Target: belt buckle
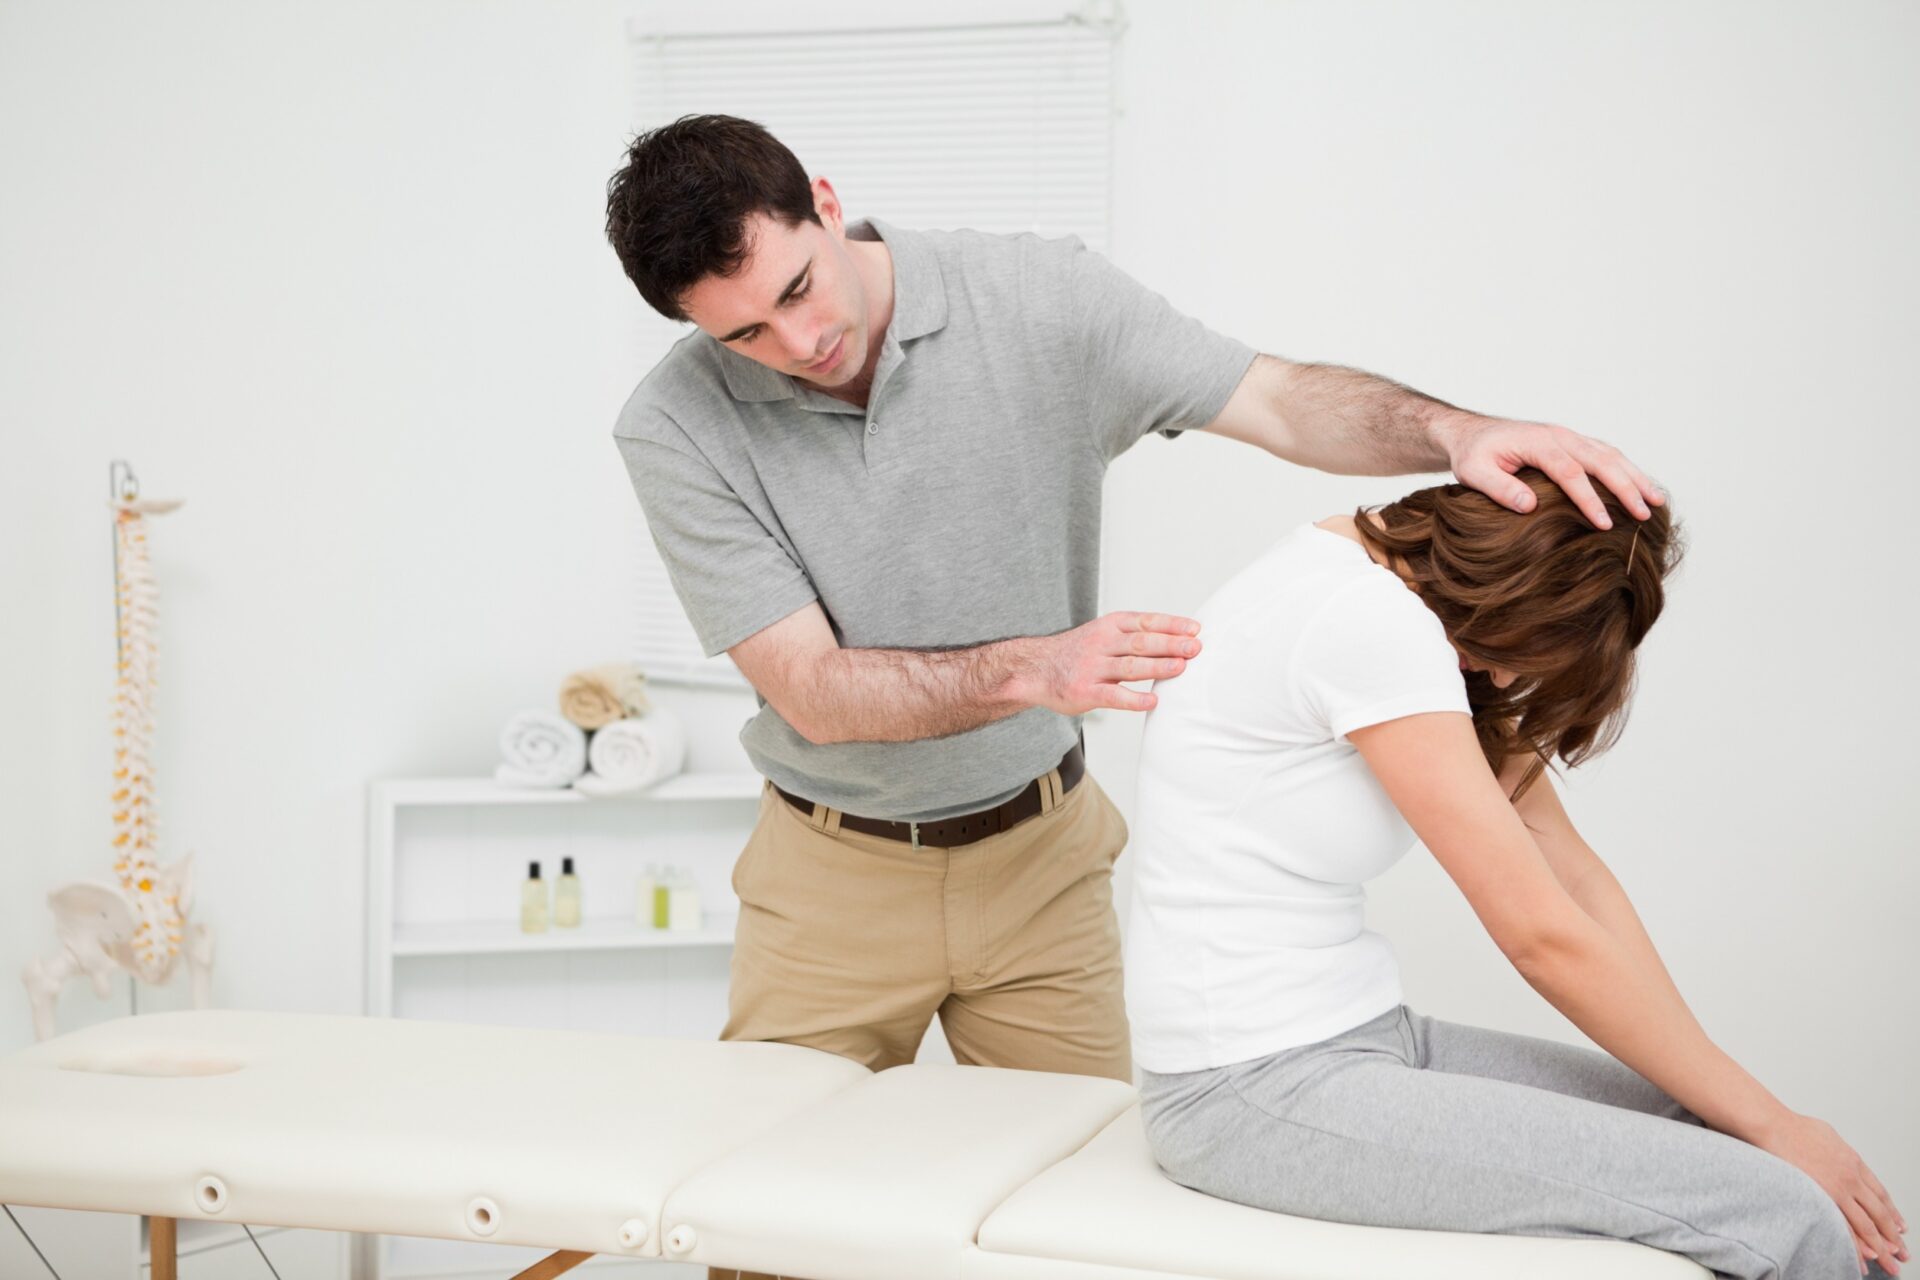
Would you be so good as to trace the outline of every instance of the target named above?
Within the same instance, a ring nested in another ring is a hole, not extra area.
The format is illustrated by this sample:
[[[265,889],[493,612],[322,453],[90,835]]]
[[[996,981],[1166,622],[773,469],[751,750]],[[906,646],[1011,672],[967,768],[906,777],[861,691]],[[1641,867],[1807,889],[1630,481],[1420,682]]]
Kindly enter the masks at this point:
[[[918,849],[922,848],[919,838],[919,822],[909,821],[911,845],[911,848]]]

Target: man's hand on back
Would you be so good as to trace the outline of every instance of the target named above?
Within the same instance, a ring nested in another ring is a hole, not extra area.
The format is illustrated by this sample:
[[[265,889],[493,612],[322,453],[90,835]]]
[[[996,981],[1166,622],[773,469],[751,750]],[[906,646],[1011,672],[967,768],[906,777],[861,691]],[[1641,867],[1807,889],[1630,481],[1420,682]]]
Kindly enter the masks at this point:
[[[1019,699],[1067,715],[1080,715],[1094,708],[1148,711],[1158,701],[1153,693],[1126,689],[1121,682],[1171,678],[1183,671],[1187,659],[1200,652],[1199,623],[1193,619],[1163,614],[1122,611],[1109,613],[1072,630],[1031,640],[1032,651],[1021,669]]]

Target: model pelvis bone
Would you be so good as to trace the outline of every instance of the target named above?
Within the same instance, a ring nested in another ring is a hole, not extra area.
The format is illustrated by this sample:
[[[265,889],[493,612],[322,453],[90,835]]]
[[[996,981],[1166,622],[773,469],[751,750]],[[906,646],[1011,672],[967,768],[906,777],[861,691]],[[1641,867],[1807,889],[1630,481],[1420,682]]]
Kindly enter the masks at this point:
[[[209,1007],[213,932],[206,924],[186,924],[192,901],[192,854],[187,854],[172,864],[151,870],[144,892],[97,880],[76,881],[53,890],[48,897],[60,946],[54,952],[29,963],[23,976],[32,1005],[36,1040],[46,1040],[54,1034],[54,1010],[61,990],[75,974],[87,974],[96,997],[107,998],[115,972],[125,972],[150,985],[164,985],[172,976],[179,953],[164,945],[148,949],[141,940],[151,930],[181,938],[191,977],[194,1008]]]

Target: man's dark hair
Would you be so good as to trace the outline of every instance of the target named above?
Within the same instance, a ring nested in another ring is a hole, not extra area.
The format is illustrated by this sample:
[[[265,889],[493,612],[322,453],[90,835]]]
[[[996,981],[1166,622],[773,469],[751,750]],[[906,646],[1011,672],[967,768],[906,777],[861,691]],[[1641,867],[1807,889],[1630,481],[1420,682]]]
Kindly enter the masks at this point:
[[[670,320],[687,321],[679,301],[687,290],[708,275],[730,276],[746,261],[745,226],[749,214],[764,213],[793,228],[806,219],[820,225],[807,172],[790,150],[756,122],[725,115],[688,115],[634,138],[623,165],[609,180],[606,233],[627,274],[648,304]]]

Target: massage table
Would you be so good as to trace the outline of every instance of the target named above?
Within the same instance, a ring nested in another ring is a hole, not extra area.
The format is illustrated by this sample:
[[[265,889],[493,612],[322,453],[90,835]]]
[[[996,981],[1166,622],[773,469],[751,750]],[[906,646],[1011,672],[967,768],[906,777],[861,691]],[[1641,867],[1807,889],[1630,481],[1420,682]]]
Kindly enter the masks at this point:
[[[519,1276],[545,1280],[598,1255],[689,1262],[817,1280],[1341,1280],[1423,1277],[1469,1280],[1712,1280],[1691,1260],[1625,1241],[1366,1228],[1297,1218],[1223,1201],[1175,1184],[1151,1160],[1133,1088],[1107,1078],[942,1064],[912,1064],[877,1073],[830,1053],[777,1043],[730,1043],[351,1016],[203,1010],[121,1017],[0,1057],[0,1203],[145,1215],[151,1220],[152,1280],[172,1280],[177,1222],[192,1219],[535,1246],[550,1253]]]

